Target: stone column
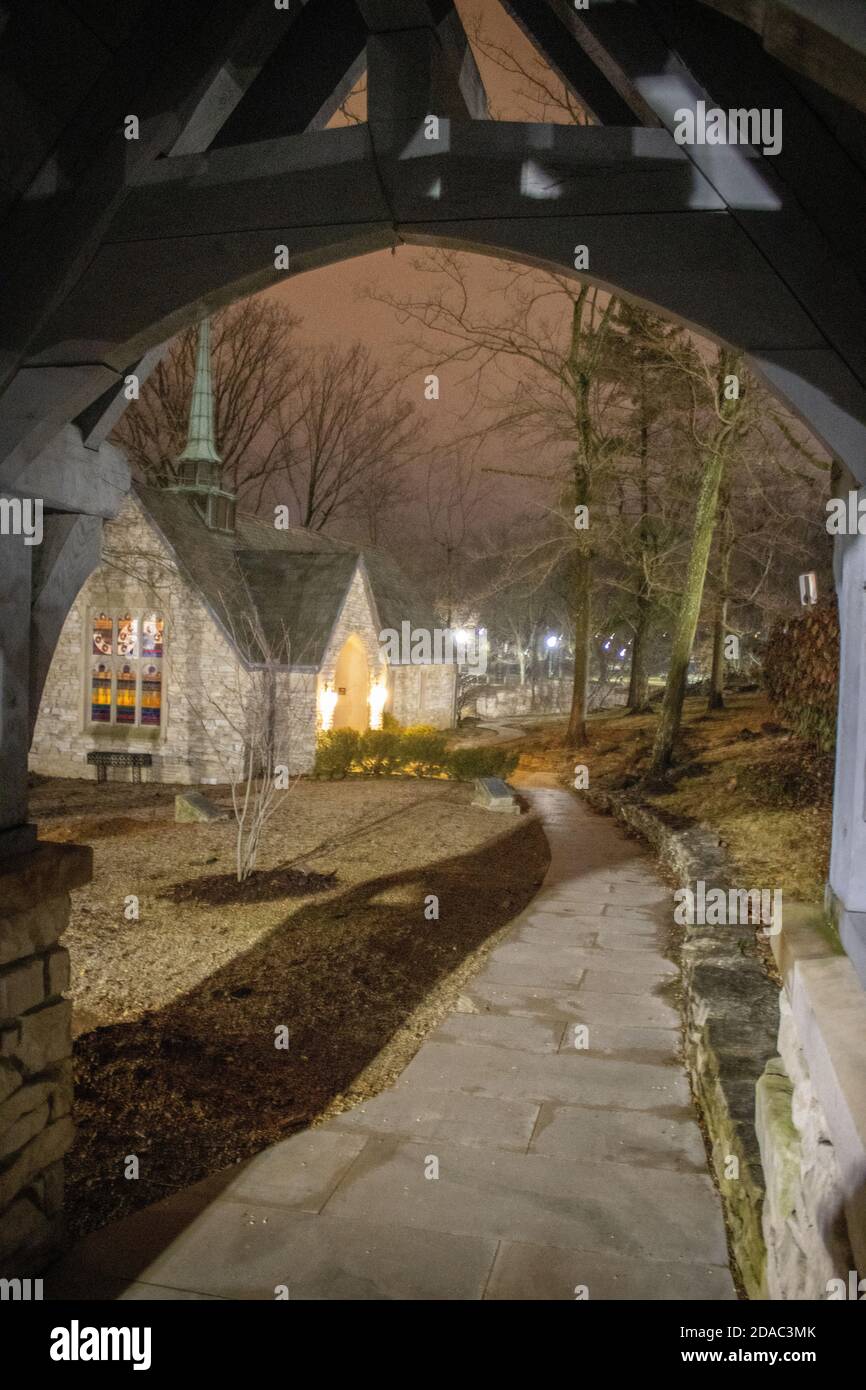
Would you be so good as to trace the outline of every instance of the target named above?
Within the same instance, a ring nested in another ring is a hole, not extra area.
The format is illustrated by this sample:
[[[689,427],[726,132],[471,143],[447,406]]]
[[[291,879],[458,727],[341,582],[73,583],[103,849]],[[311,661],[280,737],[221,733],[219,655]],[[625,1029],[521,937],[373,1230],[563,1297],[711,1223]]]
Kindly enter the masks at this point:
[[[23,1278],[44,1266],[56,1247],[62,1201],[63,1157],[73,1139],[70,1004],[63,996],[69,982],[69,953],[58,943],[69,917],[69,890],[90,881],[92,867],[92,850],[80,846],[42,843],[29,852],[0,858],[0,1278]]]
[[[0,538],[0,856],[32,848],[35,842],[35,830],[26,825],[27,797],[27,762],[30,738],[29,717],[30,625],[31,613],[31,548],[20,535],[4,534]]]
[[[862,983],[866,986],[866,535],[836,537],[834,562],[841,633],[841,650],[832,844],[828,901],[836,919],[843,944]],[[866,497],[866,487],[858,492],[858,499]]]

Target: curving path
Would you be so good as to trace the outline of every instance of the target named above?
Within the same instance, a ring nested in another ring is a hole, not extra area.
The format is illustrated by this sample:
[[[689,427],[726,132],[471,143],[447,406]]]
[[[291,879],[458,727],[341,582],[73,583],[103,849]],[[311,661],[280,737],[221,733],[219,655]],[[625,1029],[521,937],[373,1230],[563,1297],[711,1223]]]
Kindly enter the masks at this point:
[[[395,1086],[362,1107],[282,1142],[253,1159],[87,1238],[46,1279],[47,1297],[273,1299],[279,1285],[294,1299],[575,1299],[585,1289],[590,1299],[733,1299],[720,1202],[710,1180],[684,1070],[678,1059],[679,1018],[669,997],[676,970],[659,949],[658,936],[670,916],[671,898],[642,849],[564,790],[540,787],[527,792],[551,842],[552,860],[544,885],[446,1021],[426,1040]]]

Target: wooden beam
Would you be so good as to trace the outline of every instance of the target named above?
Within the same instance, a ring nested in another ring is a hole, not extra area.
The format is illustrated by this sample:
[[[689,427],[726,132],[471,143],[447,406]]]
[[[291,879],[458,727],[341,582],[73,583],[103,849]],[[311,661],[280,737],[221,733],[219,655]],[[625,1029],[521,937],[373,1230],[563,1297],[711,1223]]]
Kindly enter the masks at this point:
[[[817,5],[807,0],[763,0],[759,5],[753,0],[700,0],[703,4],[750,28],[759,35],[766,52],[866,114],[866,18],[861,0],[837,0],[832,4]]]
[[[503,6],[539,53],[568,89],[599,124],[629,126],[642,117],[648,117],[648,124],[657,124],[638,101],[632,107],[578,42],[562,16],[554,12],[545,0],[502,0]]]
[[[34,548],[31,611],[29,667],[29,732],[31,740],[47,675],[62,628],[71,607],[83,585],[100,563],[102,544],[102,520],[95,516],[47,514],[43,517],[43,544]]]
[[[80,432],[85,446],[90,449],[98,448],[106,439],[125,411],[129,403],[126,394],[126,378],[133,373],[141,387],[168,351],[169,344],[165,342],[157,345],[121,374],[121,379],[113,385],[75,419],[74,423]]]
[[[368,122],[422,118],[429,114],[455,119],[488,119],[489,113],[483,84],[459,14],[450,0],[356,0],[369,30],[366,48],[368,79]]]
[[[29,745],[29,646],[31,567],[34,547],[25,545],[23,536],[1,535],[0,540],[0,853],[14,851],[18,846],[5,841],[4,831],[21,828],[26,821],[27,801],[27,764]]]
[[[126,195],[128,173],[167,153],[188,128],[202,100],[201,86],[213,80],[240,34],[247,33],[251,20],[250,0],[214,0],[210,6],[178,4],[176,0],[159,0],[150,9],[147,22],[135,25],[101,70],[85,73],[76,106],[23,197],[17,201],[0,229],[0,265],[16,267],[0,281],[0,321],[4,326],[0,366],[0,390],[9,382],[27,350],[53,311],[63,302],[91,260],[114,213]],[[12,26],[8,37],[4,32],[4,58],[7,68],[30,58],[15,51],[16,27]],[[139,118],[138,139],[124,139],[124,120],[129,113]]]
[[[97,450],[85,447],[79,430],[71,422],[38,454],[31,458],[16,450],[5,459],[0,467],[0,491],[12,496],[39,498],[45,508],[109,518],[116,515],[129,489],[129,470],[125,459],[119,450],[104,442]]]
[[[278,45],[214,140],[216,147],[233,146],[324,128],[364,71],[367,28],[353,0],[313,0],[290,14],[290,26],[284,40]]]
[[[565,0],[546,0],[552,11],[568,21],[577,40],[603,67],[608,76],[639,97],[667,130],[675,130],[678,111],[704,102],[707,108],[758,108],[780,113],[782,140],[778,154],[769,156],[741,145],[683,144],[683,151],[723,198],[731,214],[794,298],[798,300],[821,328],[825,345],[838,351],[861,383],[866,385],[866,281],[862,271],[866,249],[866,185],[860,166],[848,156],[827,124],[809,105],[783,69],[763,52],[751,34],[703,6],[641,6],[613,2],[574,12]]]
[[[50,444],[60,429],[98,397],[118,383],[118,373],[103,363],[87,361],[87,344],[82,344],[82,355],[67,364],[22,368],[0,396],[0,476],[9,479]],[[6,468],[6,462],[14,457],[15,463]]]

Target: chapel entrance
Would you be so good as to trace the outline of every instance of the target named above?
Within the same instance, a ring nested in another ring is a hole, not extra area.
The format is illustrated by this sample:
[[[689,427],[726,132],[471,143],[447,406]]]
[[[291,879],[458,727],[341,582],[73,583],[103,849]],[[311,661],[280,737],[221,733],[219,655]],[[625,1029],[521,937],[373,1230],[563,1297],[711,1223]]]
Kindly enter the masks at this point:
[[[354,633],[349,637],[341,650],[335,667],[334,686],[338,697],[334,712],[332,728],[352,728],[364,731],[368,726],[369,667],[364,645]]]

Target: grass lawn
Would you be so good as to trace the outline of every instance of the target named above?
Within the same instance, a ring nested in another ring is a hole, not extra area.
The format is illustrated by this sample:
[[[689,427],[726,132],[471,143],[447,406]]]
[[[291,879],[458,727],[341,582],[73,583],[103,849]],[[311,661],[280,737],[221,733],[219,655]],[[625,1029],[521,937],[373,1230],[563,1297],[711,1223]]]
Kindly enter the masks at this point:
[[[678,826],[705,823],[717,831],[725,844],[735,883],[747,887],[781,887],[787,900],[821,904],[828,868],[832,809],[833,757],[817,753],[777,723],[762,693],[727,696],[727,709],[707,715],[704,697],[686,700],[684,725],[670,790],[644,798]],[[526,739],[520,769],[527,771],[553,765],[564,782],[571,783],[575,761],[587,765],[591,788],[620,789],[639,779],[647,766],[658,715],[631,716],[612,711],[590,718],[590,747],[569,758],[556,743],[562,728]]]
[[[357,1105],[395,1080],[431,1028],[447,1013],[489,949],[537,890],[548,862],[547,844],[535,817],[503,820],[471,805],[472,786],[450,782],[388,779],[297,783],[270,822],[261,851],[259,888],[246,901],[230,902],[234,823],[174,823],[172,787],[36,779],[30,806],[42,838],[90,843],[96,860],[93,882],[73,894],[72,919],[64,940],[71,952],[74,1013],[77,1141],[67,1164],[67,1215],[73,1237],[161,1197],[258,1150],[332,1110]],[[124,1178],[124,1160],[132,1153],[140,1158],[139,1180]],[[139,920],[127,920],[124,906],[131,894],[139,897]],[[439,920],[424,917],[428,894],[439,897]],[[289,1050],[275,1048],[275,1029],[289,1029]],[[207,789],[213,800],[229,805],[226,789]],[[295,871],[290,896],[286,892],[286,871]]]

